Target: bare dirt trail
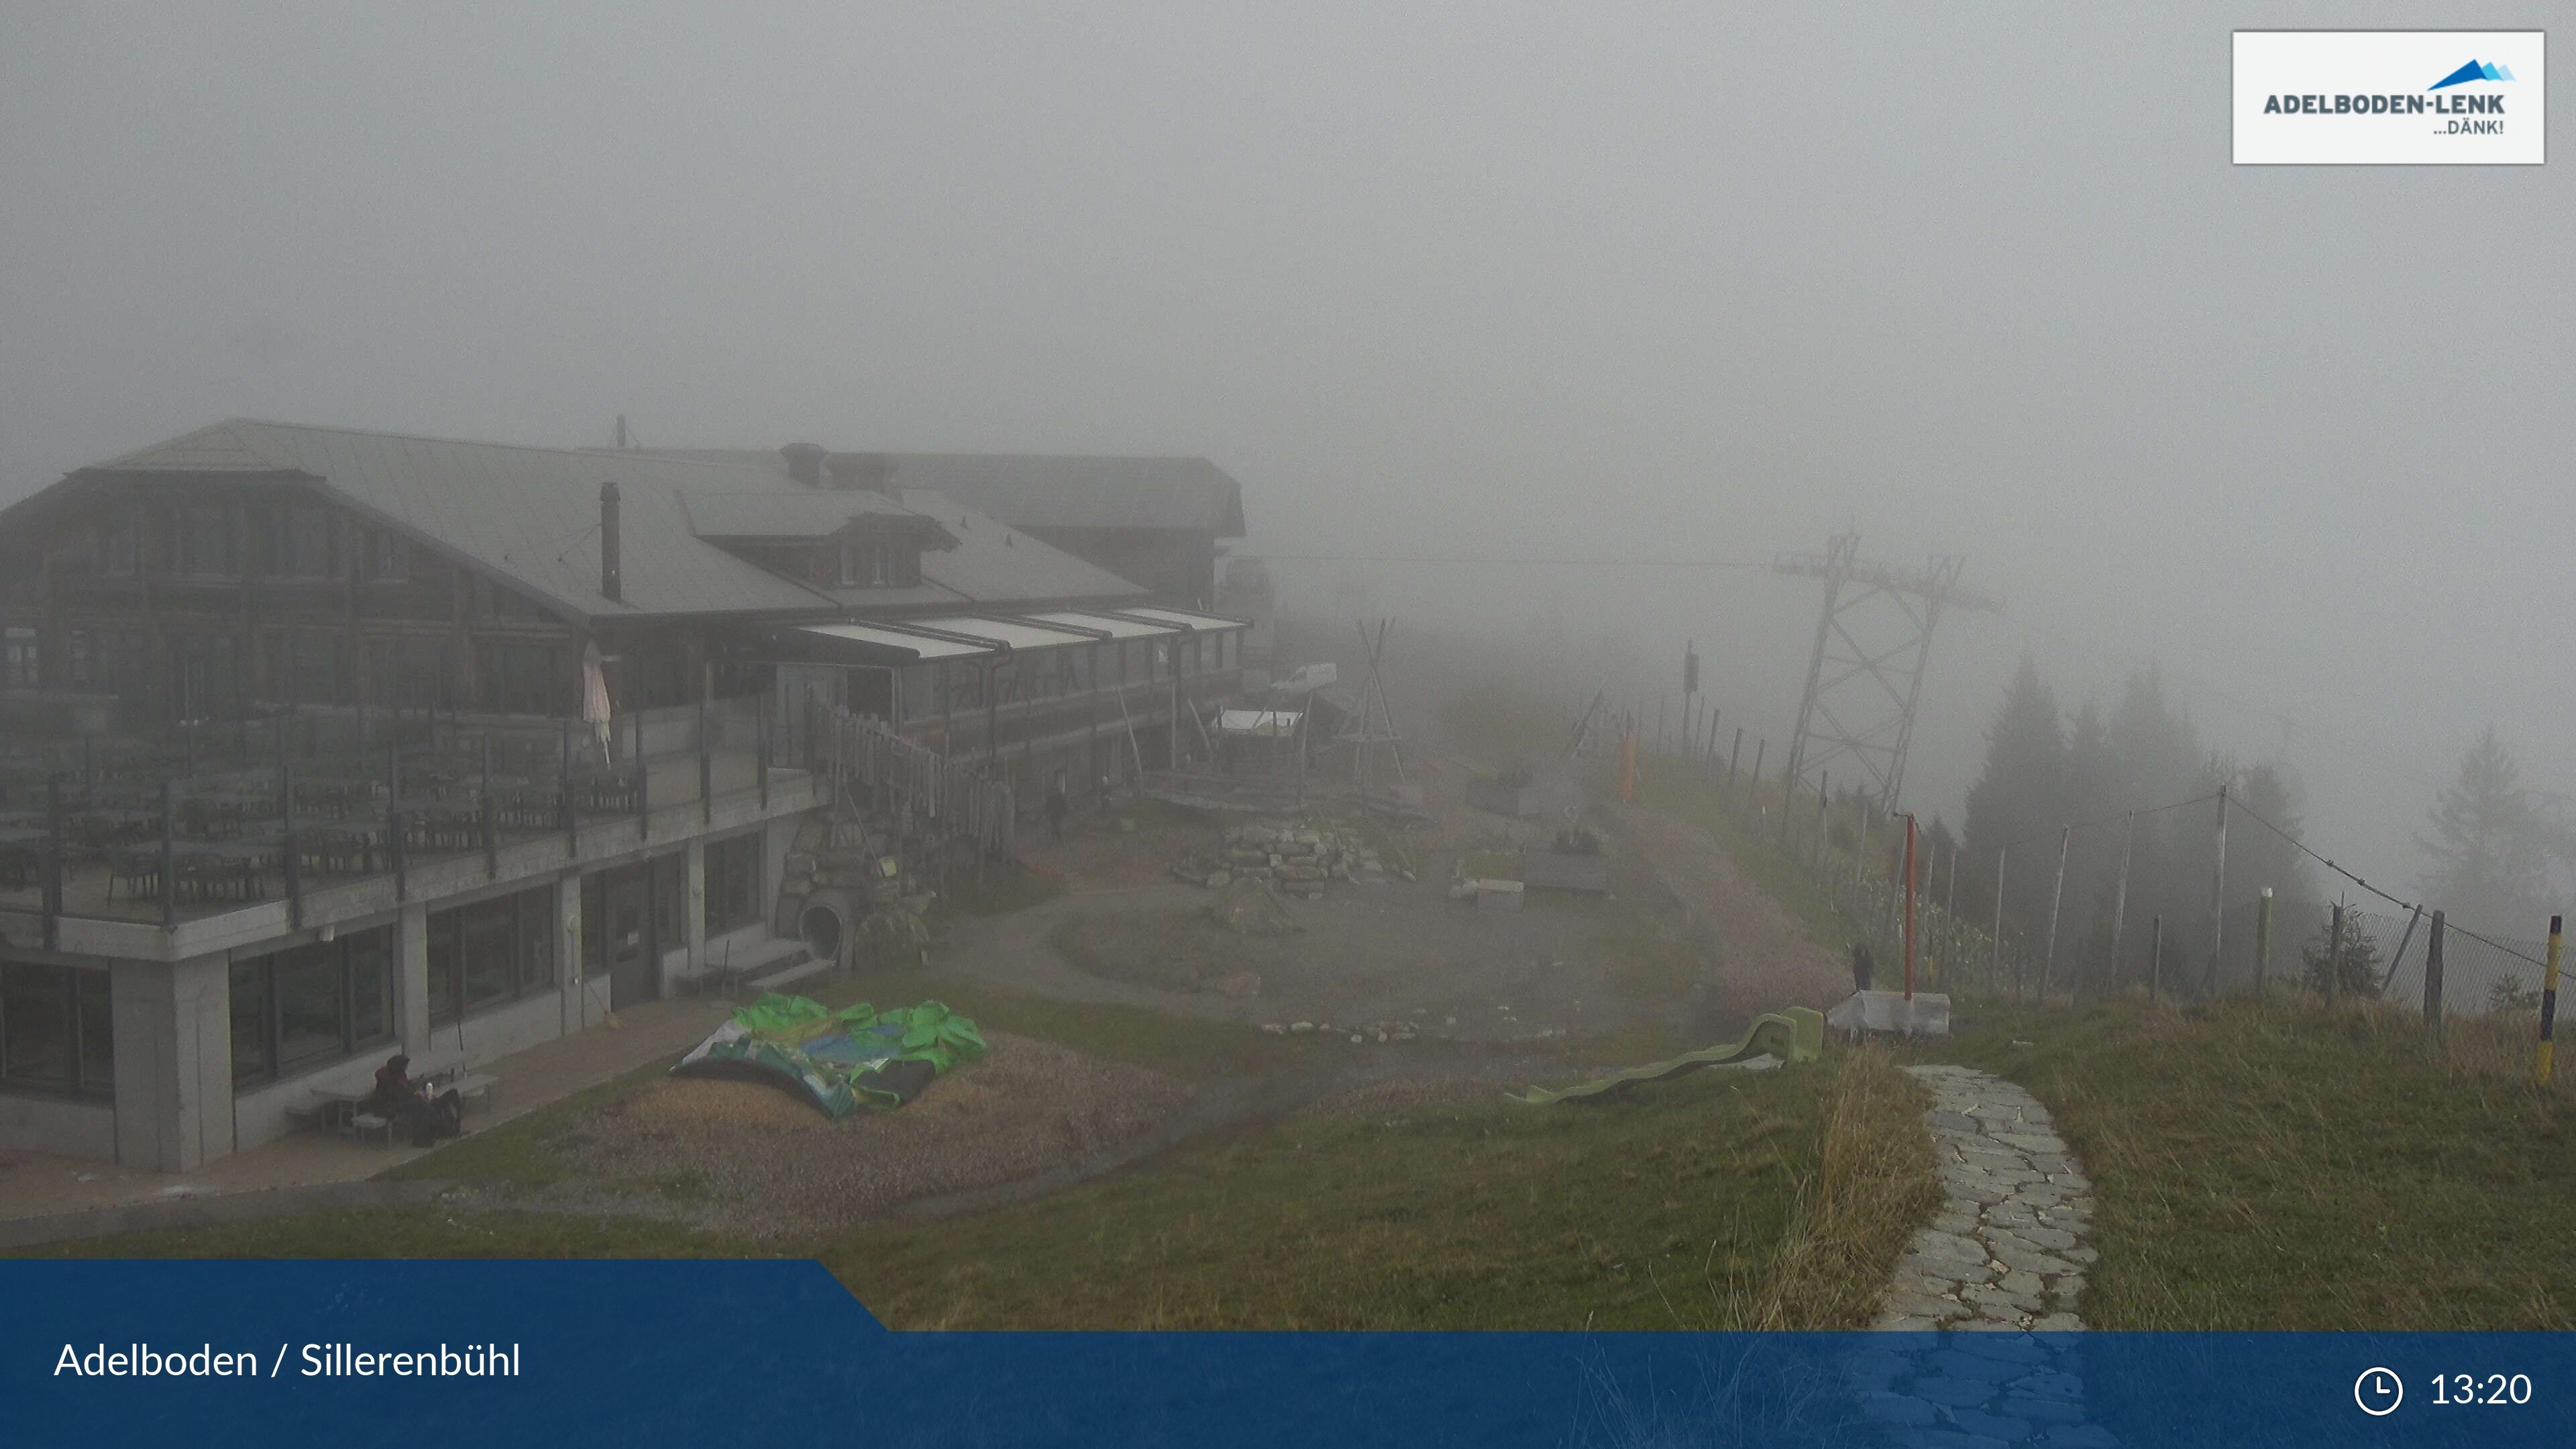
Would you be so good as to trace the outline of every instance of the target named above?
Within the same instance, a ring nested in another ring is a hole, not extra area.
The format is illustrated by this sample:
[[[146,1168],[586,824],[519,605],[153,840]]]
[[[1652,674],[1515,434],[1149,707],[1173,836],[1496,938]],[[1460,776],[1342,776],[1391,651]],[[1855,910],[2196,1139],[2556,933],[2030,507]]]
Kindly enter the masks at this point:
[[[1832,951],[1817,943],[1792,913],[1743,874],[1724,845],[1707,830],[1643,805],[1605,801],[1599,810],[1644,859],[1660,883],[1677,900],[1702,944],[1716,959],[1720,983],[1730,1000],[1772,1003],[1763,1010],[1795,1005],[1824,1009],[1842,1000],[1851,986],[1849,967]]]

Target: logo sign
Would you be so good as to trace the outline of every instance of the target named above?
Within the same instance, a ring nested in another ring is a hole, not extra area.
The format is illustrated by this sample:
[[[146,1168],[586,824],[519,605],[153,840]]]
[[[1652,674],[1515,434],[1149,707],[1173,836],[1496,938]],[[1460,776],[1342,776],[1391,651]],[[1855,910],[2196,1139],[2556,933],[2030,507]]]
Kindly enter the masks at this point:
[[[2538,31],[2236,31],[2233,36],[2233,159],[2237,164],[2386,165],[2536,165],[2545,162],[2545,33]]]

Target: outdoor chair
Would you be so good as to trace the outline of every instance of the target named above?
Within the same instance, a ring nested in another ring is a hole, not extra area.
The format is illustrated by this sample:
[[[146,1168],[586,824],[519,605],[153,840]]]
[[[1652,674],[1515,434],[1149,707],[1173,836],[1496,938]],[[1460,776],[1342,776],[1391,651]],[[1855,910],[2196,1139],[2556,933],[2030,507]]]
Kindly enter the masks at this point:
[[[383,1145],[391,1147],[393,1139],[393,1124],[391,1120],[373,1112],[360,1111],[351,1113],[343,1119],[342,1134],[363,1142],[371,1133],[380,1136]]]

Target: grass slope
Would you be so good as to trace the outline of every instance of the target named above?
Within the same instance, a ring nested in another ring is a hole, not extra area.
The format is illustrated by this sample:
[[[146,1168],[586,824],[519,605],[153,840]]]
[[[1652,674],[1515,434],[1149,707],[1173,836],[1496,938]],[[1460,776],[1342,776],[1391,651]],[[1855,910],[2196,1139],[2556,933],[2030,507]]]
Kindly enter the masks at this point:
[[[956,1222],[884,1226],[825,1248],[823,1260],[892,1326],[963,1328],[1506,1328],[1699,1329],[1860,1324],[1907,1237],[1938,1195],[1913,1084],[1878,1053],[1860,1053],[1776,1074],[1704,1074],[1584,1107],[1525,1108],[1482,1097],[1390,1092],[1332,1111],[1307,1114],[1023,1207]]]
[[[2176,1010],[2132,1001],[2083,1008],[1981,1010],[1954,1041],[1916,1049],[1920,1057],[1983,1065],[2025,1084],[2046,1104],[2097,1186],[2096,1244],[2101,1254],[2080,1310],[2092,1327],[2120,1329],[2564,1329],[2576,1326],[2576,1260],[2561,1250],[2563,1213],[2576,1194],[2576,1094],[2528,1085],[2530,1019],[2454,1023],[2447,1047],[2428,1049],[2412,1014],[2383,1005],[2330,1008],[2302,994]]]

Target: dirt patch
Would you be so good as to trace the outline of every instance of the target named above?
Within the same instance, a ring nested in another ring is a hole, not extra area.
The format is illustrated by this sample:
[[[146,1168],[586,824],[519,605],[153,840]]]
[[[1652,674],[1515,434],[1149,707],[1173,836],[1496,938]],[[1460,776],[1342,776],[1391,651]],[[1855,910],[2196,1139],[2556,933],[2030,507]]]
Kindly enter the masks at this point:
[[[567,1173],[564,1181],[520,1205],[570,1207],[605,1198],[653,1198],[652,1210],[712,1229],[765,1238],[810,1236],[883,1214],[911,1199],[986,1187],[1054,1169],[1147,1132],[1190,1099],[1189,1086],[1146,1068],[1102,1060],[1054,1045],[987,1029],[990,1054],[941,1077],[919,1100],[895,1112],[856,1114],[835,1123],[788,1091],[754,1083],[707,1079],[666,1081],[575,1118],[551,1143]]]
[[[1642,849],[1656,874],[1683,904],[1695,932],[1719,963],[1718,975],[1736,998],[1767,1003],[1758,1009],[1775,1010],[1781,1005],[1831,1006],[1849,992],[1849,967],[1820,945],[1789,911],[1745,877],[1721,843],[1700,827],[1650,809],[1620,805],[1612,816]]]
[[[1236,934],[1199,911],[1163,910],[1120,914],[1077,914],[1068,916],[1050,932],[1046,940],[1077,969],[1106,980],[1182,992],[1223,990],[1220,984],[1247,973],[1257,976],[1274,953],[1261,949],[1268,944]]]

